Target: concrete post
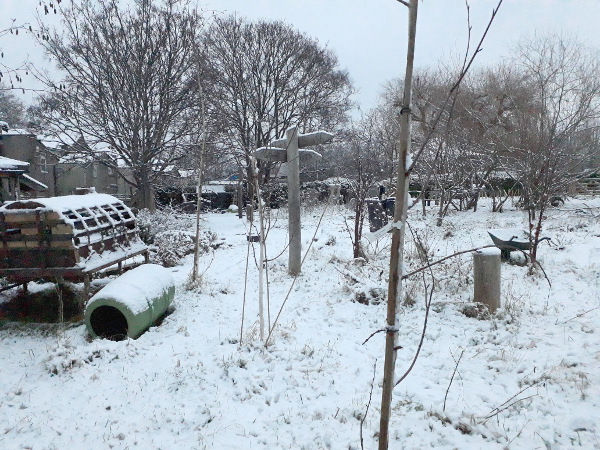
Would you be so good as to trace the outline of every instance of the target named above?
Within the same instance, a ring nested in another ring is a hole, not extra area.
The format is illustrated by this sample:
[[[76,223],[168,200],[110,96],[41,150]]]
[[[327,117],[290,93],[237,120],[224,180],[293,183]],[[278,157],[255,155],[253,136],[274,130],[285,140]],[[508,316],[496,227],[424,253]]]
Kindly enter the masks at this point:
[[[500,249],[494,248],[486,248],[473,252],[474,277],[474,301],[486,305],[490,313],[494,313],[501,305],[500,304],[501,254]]]
[[[289,128],[286,132],[287,146],[287,164],[288,176],[287,174],[288,188],[289,242],[289,261],[288,268],[290,275],[298,275],[301,270],[301,232],[300,209],[299,150],[297,126]]]

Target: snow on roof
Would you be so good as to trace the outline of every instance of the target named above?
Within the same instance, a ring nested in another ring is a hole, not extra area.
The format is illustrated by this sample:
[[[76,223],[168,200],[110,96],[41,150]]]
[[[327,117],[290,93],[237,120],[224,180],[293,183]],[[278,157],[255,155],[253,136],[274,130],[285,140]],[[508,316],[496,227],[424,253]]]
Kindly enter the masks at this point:
[[[26,184],[35,188],[39,190],[47,190],[48,186],[45,184],[26,174],[21,174],[24,179],[25,184]]]
[[[123,203],[115,197],[107,194],[96,194],[74,195],[43,198],[37,198],[25,201],[15,202],[10,202],[0,207],[0,211],[17,209],[15,203],[19,203],[27,209],[47,208],[59,212],[66,212],[72,210],[77,210],[83,208],[88,208],[99,207],[104,205],[118,203]]]
[[[59,158],[59,163],[72,163],[85,164],[89,163],[93,161],[93,157],[89,154],[75,153],[68,153]]]
[[[218,185],[212,184],[208,185],[203,185],[202,188],[202,192],[205,193],[213,193],[226,192],[224,186],[219,184]]]
[[[3,170],[27,170],[29,163],[22,161],[5,157],[0,156],[0,169]]]
[[[2,133],[4,135],[28,135],[33,136],[33,133],[25,129],[9,129],[9,130]]]

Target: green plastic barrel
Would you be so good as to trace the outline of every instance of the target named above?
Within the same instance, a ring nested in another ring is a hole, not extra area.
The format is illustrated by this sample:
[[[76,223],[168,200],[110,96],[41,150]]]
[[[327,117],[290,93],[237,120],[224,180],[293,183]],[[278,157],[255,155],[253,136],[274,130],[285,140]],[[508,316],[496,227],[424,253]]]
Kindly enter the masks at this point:
[[[89,334],[93,337],[100,337],[115,340],[121,340],[128,337],[134,339],[138,337],[151,327],[159,318],[163,316],[173,299],[175,291],[174,281],[170,271],[161,266],[153,264],[145,264],[127,272],[109,283],[91,298],[85,309],[85,323]]]

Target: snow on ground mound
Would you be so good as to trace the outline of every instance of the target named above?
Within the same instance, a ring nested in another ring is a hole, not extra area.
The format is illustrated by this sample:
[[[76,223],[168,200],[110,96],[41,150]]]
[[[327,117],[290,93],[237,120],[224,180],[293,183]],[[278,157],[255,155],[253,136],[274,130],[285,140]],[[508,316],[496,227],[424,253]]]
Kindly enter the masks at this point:
[[[206,214],[203,224],[228,243],[202,258],[202,285],[199,293],[179,288],[174,312],[135,341],[86,340],[83,324],[55,334],[37,332],[35,327],[0,327],[0,448],[123,448],[242,449],[252,448],[361,449],[361,426],[365,448],[375,448],[381,392],[384,336],[375,332],[385,326],[389,233],[371,241],[367,259],[353,260],[347,222],[349,212],[340,206],[327,210],[321,228],[315,233],[322,209],[307,210],[303,216],[303,249],[313,244],[295,285],[287,274],[286,218],[272,210],[267,250],[269,261],[269,303],[265,302],[266,321],[272,323],[282,307],[270,345],[266,349],[258,340],[257,247],[248,249],[246,223],[232,214]],[[433,304],[421,353],[412,372],[394,391],[390,449],[449,448],[471,449],[600,448],[600,353],[598,341],[600,322],[600,198],[568,201],[562,208],[549,210],[544,234],[553,240],[542,243],[539,252],[542,269],[529,276],[527,267],[502,263],[502,308],[493,318],[469,317],[463,313],[472,300],[472,256],[466,254],[433,267],[434,280],[428,271],[413,277],[406,284],[401,311],[397,371],[398,378],[408,368],[419,343],[424,317],[425,294],[433,287]],[[493,214],[483,201],[477,212],[454,212],[437,228],[433,206],[425,218],[413,209],[406,253],[407,273],[423,265],[425,256],[435,260],[461,250],[491,244],[488,229],[527,229],[524,213],[513,210]],[[189,256],[184,265],[171,269],[179,286],[186,285],[192,262]]]

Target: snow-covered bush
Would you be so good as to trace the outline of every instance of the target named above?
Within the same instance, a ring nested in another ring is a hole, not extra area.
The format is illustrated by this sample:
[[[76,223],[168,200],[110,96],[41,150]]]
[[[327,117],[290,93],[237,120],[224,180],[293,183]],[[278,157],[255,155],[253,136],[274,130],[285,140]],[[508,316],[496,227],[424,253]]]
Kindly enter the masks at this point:
[[[171,208],[166,207],[152,212],[147,209],[142,209],[137,215],[137,224],[140,231],[140,238],[148,245],[153,245],[157,235],[164,232],[176,230],[189,230],[194,228],[195,224],[195,215],[178,212]]]
[[[178,265],[183,257],[194,252],[194,248],[195,238],[194,234],[188,231],[178,230],[160,232],[154,236],[154,246],[157,250],[151,254],[153,262],[159,264],[165,267],[172,267]]]
[[[151,262],[167,267],[178,265],[185,256],[193,254],[195,242],[195,215],[179,213],[170,208],[166,208],[153,212],[142,210],[137,216],[140,235],[143,241],[151,247],[150,258]],[[215,246],[216,236],[212,231],[201,230],[199,248],[201,253],[205,253]]]

